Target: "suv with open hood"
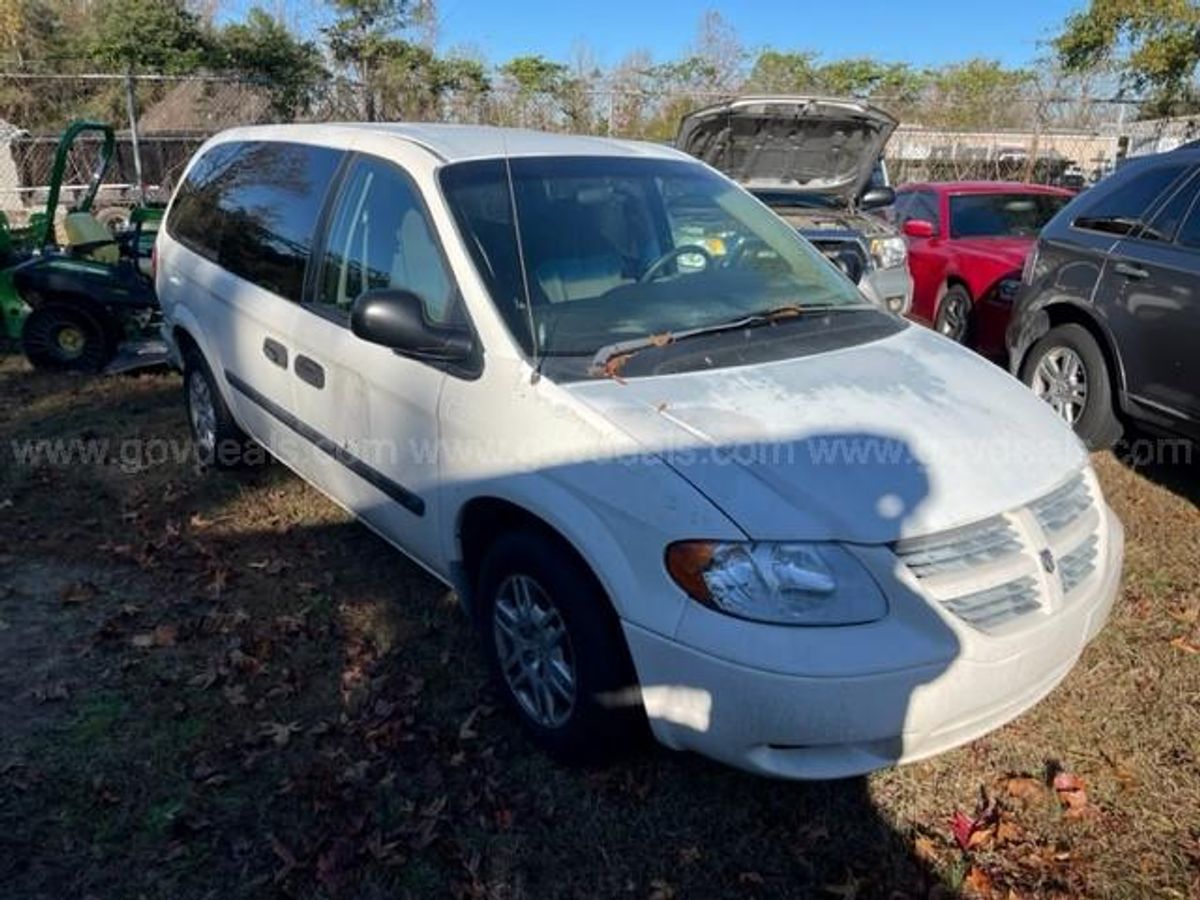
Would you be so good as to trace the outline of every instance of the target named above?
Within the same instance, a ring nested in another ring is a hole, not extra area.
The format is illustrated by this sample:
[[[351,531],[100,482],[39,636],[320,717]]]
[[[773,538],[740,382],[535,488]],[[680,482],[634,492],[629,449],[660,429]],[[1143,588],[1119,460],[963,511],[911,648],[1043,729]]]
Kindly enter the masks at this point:
[[[858,100],[791,96],[749,96],[696,110],[682,120],[675,145],[734,179],[795,227],[870,297],[893,312],[906,313],[911,302],[912,282],[908,272],[906,242],[890,224],[868,211],[890,205],[894,199],[882,162],[882,149],[898,123],[889,113]]]

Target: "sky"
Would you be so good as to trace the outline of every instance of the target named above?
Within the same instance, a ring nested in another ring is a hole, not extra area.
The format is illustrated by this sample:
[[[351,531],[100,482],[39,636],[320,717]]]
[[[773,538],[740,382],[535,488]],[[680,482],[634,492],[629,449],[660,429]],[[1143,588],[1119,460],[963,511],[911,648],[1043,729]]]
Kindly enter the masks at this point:
[[[579,41],[588,43],[602,66],[614,65],[629,50],[646,49],[659,61],[678,56],[691,42],[703,10],[714,7],[734,25],[744,45],[751,49],[769,46],[777,49],[816,50],[826,59],[863,55],[925,67],[975,57],[994,58],[1011,67],[1030,63],[1043,52],[1041,45],[1056,32],[1067,14],[1086,5],[1085,0],[1007,0],[1001,4],[984,0],[861,0],[849,3],[824,0],[794,0],[787,2],[752,0],[721,4],[690,0],[437,0],[440,22],[438,43],[442,51],[467,46],[494,64],[520,54],[537,54],[566,61]],[[259,3],[269,9],[285,8],[296,26],[310,32],[323,20],[320,3]],[[232,0],[223,6],[221,19],[237,18],[254,0]]]

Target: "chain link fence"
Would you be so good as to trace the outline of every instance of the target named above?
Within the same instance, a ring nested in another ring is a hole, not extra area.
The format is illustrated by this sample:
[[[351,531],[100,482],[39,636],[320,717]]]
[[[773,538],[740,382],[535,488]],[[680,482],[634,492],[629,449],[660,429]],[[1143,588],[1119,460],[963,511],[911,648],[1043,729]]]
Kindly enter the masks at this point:
[[[421,83],[387,82],[374,85],[369,93],[362,85],[334,77],[316,86],[209,76],[45,75],[0,72],[0,209],[16,224],[44,205],[58,136],[72,119],[90,118],[112,123],[118,132],[116,156],[98,196],[97,207],[120,209],[143,199],[166,200],[194,150],[211,134],[236,125],[286,121],[329,122],[369,118],[499,124],[669,142],[682,115],[730,95],[706,91],[653,92],[615,87],[571,88],[550,94],[497,88],[474,92],[436,91]],[[895,114],[902,122],[884,152],[893,183],[917,180],[1006,179],[1084,187],[1108,173],[1123,156],[1166,149],[1200,136],[1200,119],[1137,121],[1133,102],[1037,96],[1008,97],[1002,104],[984,97],[926,96],[918,98],[875,98],[873,102]],[[67,163],[64,192],[67,204],[87,185],[100,148],[97,141],[81,138]]]

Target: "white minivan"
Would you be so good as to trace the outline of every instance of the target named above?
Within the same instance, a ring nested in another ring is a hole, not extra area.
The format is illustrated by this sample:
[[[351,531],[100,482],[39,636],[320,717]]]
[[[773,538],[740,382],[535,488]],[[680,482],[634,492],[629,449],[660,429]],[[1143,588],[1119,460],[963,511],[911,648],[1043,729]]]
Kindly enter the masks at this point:
[[[538,744],[563,760],[602,760],[632,745],[647,726],[658,740],[764,774],[799,778],[842,777],[934,754],[998,727],[1049,693],[1105,622],[1118,588],[1124,539],[1077,439],[1049,407],[995,365],[876,306],[781,219],[723,175],[670,147],[481,127],[426,125],[322,125],[249,127],[219,134],[198,151],[175,194],[156,248],[157,285],[198,451],[215,464],[236,464],[252,439],[457,591],[477,629],[501,691]]]

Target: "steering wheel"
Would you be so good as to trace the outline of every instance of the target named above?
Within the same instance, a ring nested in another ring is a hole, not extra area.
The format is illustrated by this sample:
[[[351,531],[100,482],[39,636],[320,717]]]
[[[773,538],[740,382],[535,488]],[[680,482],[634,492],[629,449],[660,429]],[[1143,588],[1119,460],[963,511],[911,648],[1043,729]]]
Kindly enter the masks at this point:
[[[748,248],[772,250],[771,246],[763,239],[753,236],[741,238],[737,245],[728,256],[724,264],[726,268],[734,268],[740,266]]]
[[[713,265],[713,256],[706,248],[697,244],[687,244],[674,247],[663,254],[648,267],[638,280],[638,283],[646,283],[654,279],[667,264],[684,255],[691,254],[701,255],[705,261],[705,269]]]

